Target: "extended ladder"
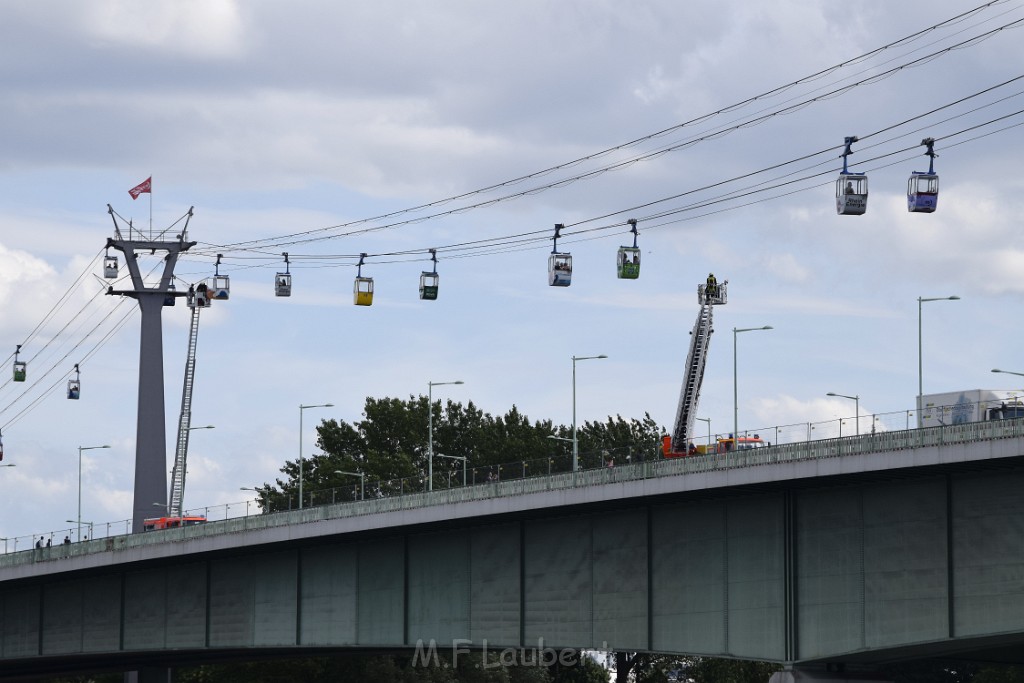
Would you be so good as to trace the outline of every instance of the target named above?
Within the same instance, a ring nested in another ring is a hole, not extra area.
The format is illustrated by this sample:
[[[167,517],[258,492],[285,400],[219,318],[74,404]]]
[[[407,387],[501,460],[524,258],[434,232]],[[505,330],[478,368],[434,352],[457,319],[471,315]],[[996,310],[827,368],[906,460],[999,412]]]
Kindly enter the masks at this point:
[[[190,428],[192,391],[194,381],[198,328],[201,305],[192,305],[188,350],[185,367],[181,411],[179,419],[178,435],[170,491],[170,502],[167,513],[167,517],[181,517],[182,508],[186,469],[186,463]]]
[[[715,286],[710,293],[704,284],[698,286],[698,297],[701,307],[691,334],[691,340],[686,369],[686,373],[682,387],[671,442],[671,453],[678,455],[686,454],[690,442],[697,411],[697,406],[707,360],[708,349],[713,328],[713,307],[727,302],[727,281]]]

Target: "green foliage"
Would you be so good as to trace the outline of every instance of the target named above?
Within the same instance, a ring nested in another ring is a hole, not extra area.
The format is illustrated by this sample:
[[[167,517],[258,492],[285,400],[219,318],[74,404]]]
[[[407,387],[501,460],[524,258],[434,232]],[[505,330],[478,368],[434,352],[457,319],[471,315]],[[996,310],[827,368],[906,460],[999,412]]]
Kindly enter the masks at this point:
[[[360,496],[359,479],[350,473],[364,473],[364,496],[369,498],[427,489],[431,421],[427,397],[419,396],[403,400],[395,398],[366,399],[362,419],[352,423],[334,419],[323,420],[318,427],[317,452],[303,458],[304,505],[355,499]],[[438,455],[466,457],[466,480],[470,484],[486,481],[491,477],[512,478],[566,471],[571,467],[571,428],[544,421],[532,421],[514,405],[503,415],[493,417],[470,402],[466,406],[449,400],[444,404],[434,401],[432,424],[434,455],[434,488],[463,485],[463,462]],[[656,455],[661,431],[648,414],[641,420],[616,417],[603,422],[587,422],[577,431],[581,467],[600,467],[616,460],[620,464]],[[266,512],[287,509],[298,506],[299,462],[287,461],[281,469],[283,477],[258,489],[261,506]],[[553,435],[564,440],[550,440]]]

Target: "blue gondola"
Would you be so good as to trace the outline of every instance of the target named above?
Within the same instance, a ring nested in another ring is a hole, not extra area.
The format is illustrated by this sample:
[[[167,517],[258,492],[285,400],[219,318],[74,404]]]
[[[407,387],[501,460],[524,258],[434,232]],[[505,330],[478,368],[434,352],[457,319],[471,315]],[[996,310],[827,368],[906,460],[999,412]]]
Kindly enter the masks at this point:
[[[164,299],[163,305],[169,307],[175,306],[175,302],[176,296],[175,297],[176,287],[173,281],[168,284],[168,289]]]
[[[364,306],[371,306],[373,301],[373,277],[363,277],[361,274],[361,267],[365,261],[366,254],[362,252],[358,265],[357,276],[354,283],[354,301],[355,305]]]
[[[421,273],[419,285],[419,295],[421,300],[436,300],[438,295],[439,281],[439,276],[437,272],[436,249],[429,249],[433,263],[433,270],[429,272],[425,271]]]
[[[848,171],[847,162],[847,157],[853,153],[851,149],[852,144],[858,141],[857,136],[845,137],[845,149],[842,155],[843,161],[843,168],[836,183],[836,205],[837,213],[841,215],[861,215],[866,213],[868,193],[868,179],[866,173],[854,173]]]
[[[637,219],[630,219],[626,222],[631,226],[631,231],[633,235],[633,247],[621,246],[618,251],[617,260],[617,275],[619,279],[638,279],[640,271],[640,250],[637,245]]]
[[[566,252],[558,252],[557,247],[557,240],[560,236],[560,230],[564,228],[564,224],[556,224],[553,240],[553,249],[549,257],[548,263],[549,285],[554,286],[566,287],[571,284],[572,270],[572,257],[570,253]]]
[[[282,297],[290,297],[292,280],[290,272],[288,252],[283,252],[283,256],[286,264],[286,269],[284,273],[278,272],[275,277],[275,296]]]
[[[934,138],[926,138],[920,143],[928,148],[925,153],[930,159],[928,172],[913,171],[909,179],[907,194],[909,212],[930,213],[936,211],[939,188],[939,177],[934,171],[934,159],[937,155],[933,150]]]

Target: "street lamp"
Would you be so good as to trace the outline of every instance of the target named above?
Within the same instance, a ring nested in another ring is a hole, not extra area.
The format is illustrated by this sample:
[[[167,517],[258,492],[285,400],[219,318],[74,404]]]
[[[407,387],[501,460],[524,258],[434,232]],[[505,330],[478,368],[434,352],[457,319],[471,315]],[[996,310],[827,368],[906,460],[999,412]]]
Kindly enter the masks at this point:
[[[302,438],[303,434],[303,414],[306,409],[328,407],[333,407],[332,403],[325,404],[305,405],[299,405],[300,415],[299,444],[299,493],[298,508],[302,510],[303,502],[303,472],[304,466]]]
[[[1024,373],[1009,371],[998,369],[992,369],[991,372],[994,373],[999,373],[1020,376],[1024,377]]]
[[[708,431],[708,447],[711,448],[711,437],[712,439],[711,430],[711,418],[704,418],[696,417],[695,419],[699,421],[703,421],[707,423]]]
[[[573,430],[572,441],[573,446],[572,453],[572,472],[578,471],[578,440],[576,416],[576,362],[579,361],[593,359],[607,359],[607,355],[601,354],[601,355],[582,357],[572,356],[572,395],[573,399],[572,410],[572,426]]]
[[[859,395],[849,396],[832,392],[829,392],[825,395],[832,397],[840,397],[855,401],[856,434],[859,436]],[[841,425],[840,427],[840,437],[841,435]]]
[[[454,456],[437,453],[436,456],[439,457],[452,459],[457,460],[461,460],[463,463],[463,486],[467,486],[466,476],[467,478],[467,468],[468,458],[465,456]],[[449,476],[449,488],[450,486],[450,474]]]
[[[90,521],[84,521],[79,518],[78,520],[66,520],[65,519],[66,523],[75,523],[77,521],[78,527],[78,535],[77,540],[80,541],[82,540],[80,530],[81,525],[84,524],[89,527],[89,537],[93,537],[93,531],[94,523]]]
[[[752,331],[772,330],[773,326],[766,326],[754,328],[733,328],[734,336],[734,421],[733,444],[733,452],[737,451],[739,446],[738,417],[738,392],[737,369],[737,334]]]
[[[0,465],[0,467],[13,467],[17,465],[13,463],[6,463],[8,464],[4,464]]]
[[[922,304],[925,302],[953,300],[959,300],[960,296],[955,296],[926,298],[918,297],[919,309],[918,324],[919,352],[919,385],[918,396],[919,402],[918,409],[921,409],[920,401],[923,394],[922,343]]]
[[[81,495],[82,473],[82,455],[83,451],[98,449],[110,449],[111,445],[101,445],[103,446],[78,447],[78,496],[77,519],[77,529],[78,539],[81,540],[81,527],[82,523],[81,516]],[[91,522],[90,524],[90,536],[91,534]],[[69,522],[76,520],[66,520]]]
[[[361,472],[351,472],[336,470],[333,473],[341,475],[358,476],[360,479],[360,500],[364,500],[364,485],[365,473]]]
[[[428,490],[432,491],[433,487],[433,481],[432,477],[433,471],[432,465],[433,455],[432,418],[433,411],[432,396],[432,389],[434,386],[453,385],[461,385],[465,383],[460,380],[455,381],[443,382],[436,382],[428,381]]]

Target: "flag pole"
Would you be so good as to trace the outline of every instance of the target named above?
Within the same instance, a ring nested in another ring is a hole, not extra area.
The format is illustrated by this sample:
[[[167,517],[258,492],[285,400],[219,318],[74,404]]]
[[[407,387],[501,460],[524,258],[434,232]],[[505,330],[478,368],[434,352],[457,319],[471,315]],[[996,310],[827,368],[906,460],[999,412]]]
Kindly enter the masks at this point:
[[[152,176],[150,176],[150,189],[149,193],[150,197],[150,215],[149,219],[150,227],[150,239],[152,239],[153,228],[152,227],[152,203],[153,205],[152,198],[153,197],[152,190],[152,181],[151,183]]]

